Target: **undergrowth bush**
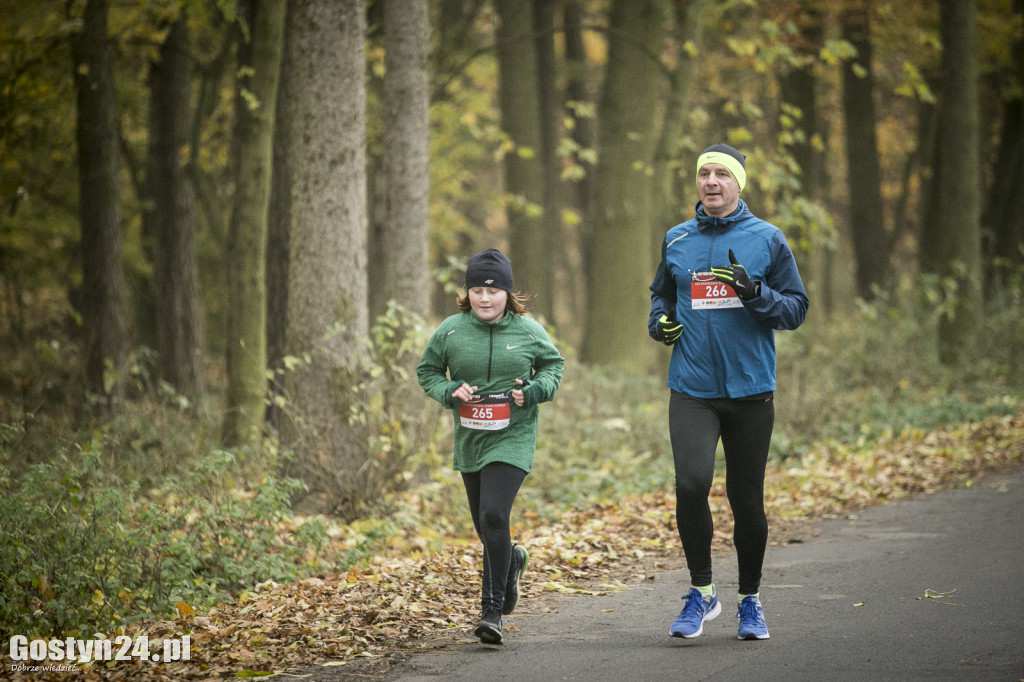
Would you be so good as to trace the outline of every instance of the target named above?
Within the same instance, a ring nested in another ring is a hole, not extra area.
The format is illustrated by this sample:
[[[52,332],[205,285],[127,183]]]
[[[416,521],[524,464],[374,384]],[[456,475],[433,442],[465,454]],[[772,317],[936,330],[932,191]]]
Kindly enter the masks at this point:
[[[915,295],[913,284],[906,283],[891,295],[881,291],[873,303],[860,302],[848,313],[827,318],[812,311],[804,325],[796,331],[777,334],[779,388],[776,395],[777,423],[772,456],[782,458],[801,454],[815,442],[835,440],[842,443],[865,442],[910,429],[930,430],[942,425],[979,420],[989,416],[1019,411],[1024,390],[1024,370],[1019,340],[1024,338],[1024,306],[1019,289],[1008,290],[1001,300],[990,301],[993,313],[986,315],[972,353],[954,368],[939,363],[939,318],[948,307],[934,302],[942,295],[936,290],[926,290],[922,296]]]
[[[282,358],[281,366],[269,373],[276,385],[271,400],[280,424],[280,447],[295,454],[289,470],[305,480],[317,481],[322,490],[300,505],[301,509],[328,512],[353,520],[369,512],[382,495],[405,487],[413,478],[408,462],[410,454],[422,450],[436,428],[436,417],[425,409],[430,401],[419,388],[414,370],[429,334],[422,317],[391,301],[386,311],[377,317],[365,342],[365,352],[357,363],[339,358],[327,343]],[[304,372],[333,371],[350,366],[347,382],[336,389],[344,395],[344,414],[312,415],[323,403],[305,407],[290,394]],[[331,334],[340,332],[340,325]]]
[[[0,639],[15,634],[57,637],[110,631],[121,624],[146,617],[172,615],[180,601],[199,611],[263,580],[288,580],[316,566],[325,538],[323,524],[315,521],[297,522],[291,518],[287,500],[299,482],[266,475],[244,493],[225,487],[222,480],[238,467],[234,453],[219,450],[197,458],[184,476],[167,480],[159,489],[142,490],[137,482],[113,476],[97,443],[74,448],[46,463],[34,465],[14,480],[7,469],[0,467]]]
[[[562,383],[553,402],[542,405],[533,471],[525,482],[518,503],[535,512],[546,506],[562,508],[576,505],[605,502],[622,496],[644,492],[671,480],[671,458],[667,429],[668,390],[661,379],[650,376],[637,377],[614,374],[600,368],[589,368],[570,359],[566,364]]]

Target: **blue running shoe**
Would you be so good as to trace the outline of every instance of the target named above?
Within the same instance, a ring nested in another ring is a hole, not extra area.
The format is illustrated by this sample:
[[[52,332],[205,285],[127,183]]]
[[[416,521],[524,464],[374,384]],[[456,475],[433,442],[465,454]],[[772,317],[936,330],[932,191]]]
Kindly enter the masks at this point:
[[[749,595],[744,598],[738,608],[737,617],[739,619],[738,640],[767,640],[770,636],[764,618],[762,607],[757,596]]]
[[[670,635],[674,637],[695,638],[701,635],[703,630],[703,623],[713,619],[721,613],[721,607],[716,594],[704,597],[698,589],[691,587],[687,595],[681,598],[686,602],[680,614],[670,627]]]

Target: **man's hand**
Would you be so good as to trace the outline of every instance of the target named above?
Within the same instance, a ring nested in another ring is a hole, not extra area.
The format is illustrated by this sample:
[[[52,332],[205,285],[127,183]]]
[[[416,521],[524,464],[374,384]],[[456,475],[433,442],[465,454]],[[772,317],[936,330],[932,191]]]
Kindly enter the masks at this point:
[[[731,286],[741,300],[747,301],[760,295],[760,283],[753,282],[743,266],[738,263],[731,248],[729,252],[730,267],[713,267],[711,271],[713,276],[719,281]]]
[[[663,314],[657,322],[655,339],[668,346],[673,345],[681,335],[683,330],[683,325],[675,320],[673,314],[671,318],[669,315]]]

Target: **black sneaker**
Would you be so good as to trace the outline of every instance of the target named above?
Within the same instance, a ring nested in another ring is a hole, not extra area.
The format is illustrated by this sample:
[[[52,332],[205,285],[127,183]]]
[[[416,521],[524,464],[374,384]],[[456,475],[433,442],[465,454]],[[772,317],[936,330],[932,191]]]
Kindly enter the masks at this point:
[[[503,615],[508,615],[513,612],[518,602],[520,591],[520,579],[528,563],[529,558],[529,554],[525,547],[518,545],[514,545],[512,551],[512,559],[509,572],[503,606],[501,611]]]
[[[482,613],[480,619],[475,628],[474,633],[481,641],[484,644],[502,645],[503,641],[501,621],[501,613],[497,610],[490,610]]]

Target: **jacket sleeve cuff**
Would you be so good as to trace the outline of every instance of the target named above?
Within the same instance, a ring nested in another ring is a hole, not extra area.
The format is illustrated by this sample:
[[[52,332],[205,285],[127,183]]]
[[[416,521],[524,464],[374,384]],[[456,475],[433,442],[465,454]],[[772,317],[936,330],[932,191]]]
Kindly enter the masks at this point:
[[[540,402],[538,391],[540,391],[540,387],[532,384],[523,390],[524,401],[522,407],[525,409],[534,406]]]

